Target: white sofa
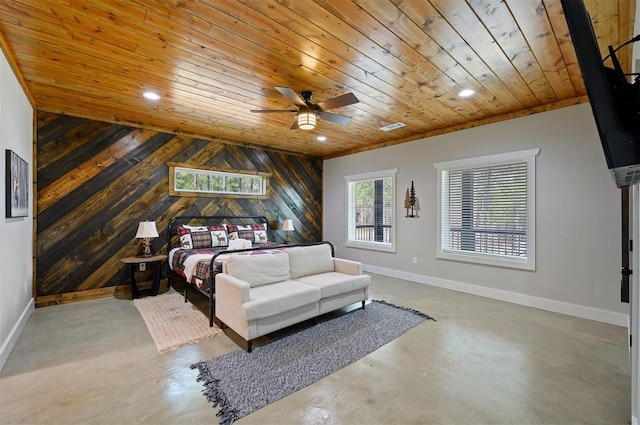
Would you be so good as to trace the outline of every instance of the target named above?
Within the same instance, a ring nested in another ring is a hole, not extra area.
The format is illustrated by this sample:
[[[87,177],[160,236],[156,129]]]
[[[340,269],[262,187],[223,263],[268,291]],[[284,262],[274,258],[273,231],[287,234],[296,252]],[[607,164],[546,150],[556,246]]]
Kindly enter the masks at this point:
[[[215,276],[215,316],[222,326],[228,326],[247,342],[247,351],[251,351],[252,341],[256,338],[297,323],[357,302],[362,302],[363,309],[368,296],[370,277],[362,274],[362,263],[332,257],[332,246],[326,243],[312,245],[287,247],[280,252],[256,255],[232,255],[224,261],[222,272]]]

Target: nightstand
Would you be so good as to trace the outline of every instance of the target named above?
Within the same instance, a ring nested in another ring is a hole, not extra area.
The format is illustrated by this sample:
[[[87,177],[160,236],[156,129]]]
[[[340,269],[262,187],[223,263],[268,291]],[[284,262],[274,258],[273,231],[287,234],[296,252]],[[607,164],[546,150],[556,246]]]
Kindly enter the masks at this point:
[[[162,266],[162,262],[167,259],[167,255],[157,255],[149,257],[128,257],[120,259],[122,262],[129,265],[130,282],[131,288],[132,298],[135,299],[141,296],[152,295],[154,296],[158,294],[159,290]],[[150,263],[154,268],[152,282],[152,288],[143,290],[138,289],[137,283],[135,280],[135,272],[141,263]]]

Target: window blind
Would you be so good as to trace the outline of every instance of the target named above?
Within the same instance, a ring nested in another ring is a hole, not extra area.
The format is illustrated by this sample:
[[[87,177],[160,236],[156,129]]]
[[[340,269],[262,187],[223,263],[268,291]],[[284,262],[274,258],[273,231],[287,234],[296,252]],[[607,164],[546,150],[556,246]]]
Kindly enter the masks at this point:
[[[442,191],[446,196],[444,209],[448,214],[442,214],[442,249],[446,251],[468,251],[481,253],[521,257],[527,257],[527,161],[518,163],[445,171]]]

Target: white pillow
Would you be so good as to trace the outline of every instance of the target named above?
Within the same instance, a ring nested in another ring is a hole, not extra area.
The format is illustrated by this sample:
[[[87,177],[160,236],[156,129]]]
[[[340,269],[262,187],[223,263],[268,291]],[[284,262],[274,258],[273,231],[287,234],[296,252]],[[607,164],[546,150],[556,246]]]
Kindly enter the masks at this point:
[[[244,249],[244,240],[242,239],[231,239],[229,241],[227,250],[230,251],[235,250]]]
[[[227,251],[238,250],[243,249],[247,249],[252,247],[252,243],[250,240],[242,239],[231,239],[228,246]]]

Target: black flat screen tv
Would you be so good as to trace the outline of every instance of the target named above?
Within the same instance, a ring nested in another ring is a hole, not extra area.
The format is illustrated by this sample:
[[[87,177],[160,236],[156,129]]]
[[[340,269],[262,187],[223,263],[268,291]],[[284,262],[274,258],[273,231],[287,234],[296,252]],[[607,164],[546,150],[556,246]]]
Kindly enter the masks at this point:
[[[620,66],[613,48],[609,46],[612,68],[604,65],[590,17],[582,0],[561,0],[565,16],[599,134],[607,164],[618,187],[625,187],[640,182],[640,80],[636,79],[634,83],[629,83]]]

